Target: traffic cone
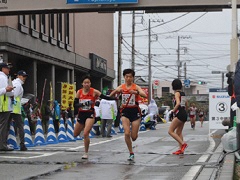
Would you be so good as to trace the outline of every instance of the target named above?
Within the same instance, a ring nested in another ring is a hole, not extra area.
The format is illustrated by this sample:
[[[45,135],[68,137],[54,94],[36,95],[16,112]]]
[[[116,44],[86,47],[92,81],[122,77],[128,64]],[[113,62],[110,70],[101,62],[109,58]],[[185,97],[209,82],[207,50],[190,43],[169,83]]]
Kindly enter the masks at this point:
[[[67,133],[67,137],[69,141],[76,141],[76,140],[73,135],[74,135],[73,131],[73,127],[71,118],[68,118]]]
[[[14,149],[19,149],[19,145],[18,147],[17,142],[14,128],[13,123],[12,121],[10,124],[10,128],[8,136],[8,140],[7,141],[8,145],[12,146]]]
[[[38,145],[46,145],[45,139],[44,137],[42,125],[41,120],[38,116],[37,122],[36,131],[34,142],[35,146]]]
[[[80,135],[78,135],[78,136],[74,138],[77,140],[83,140],[82,136],[81,138]],[[77,119],[75,117],[74,120],[74,129],[76,124],[77,123]]]
[[[144,121],[142,120],[141,122],[139,131],[146,131],[146,129]]]
[[[64,123],[64,121],[62,117],[60,120],[60,124],[58,136],[58,141],[61,142],[68,142],[68,141],[65,128]]]
[[[111,131],[111,135],[117,135],[117,134],[114,127],[114,121],[112,124]]]
[[[122,124],[122,120],[120,118],[119,129],[119,133],[124,133],[124,129]]]
[[[25,146],[28,147],[33,147],[34,146],[30,130],[28,118],[25,118],[24,121],[24,136]]]
[[[53,123],[53,119],[51,118],[50,117],[49,122],[48,128],[47,139],[46,140],[47,144],[58,144],[58,141],[56,137],[55,130]]]

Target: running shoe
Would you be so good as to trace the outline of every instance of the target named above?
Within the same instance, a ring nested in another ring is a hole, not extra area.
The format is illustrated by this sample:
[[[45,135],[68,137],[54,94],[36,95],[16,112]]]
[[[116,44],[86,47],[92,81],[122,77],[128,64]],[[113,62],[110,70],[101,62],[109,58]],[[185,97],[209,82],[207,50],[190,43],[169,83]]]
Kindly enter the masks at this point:
[[[184,154],[184,152],[180,149],[178,150],[177,151],[172,153],[173,154],[177,155]]]
[[[88,159],[88,153],[84,153],[82,157],[82,159]]]
[[[134,154],[131,154],[128,159],[130,161],[134,161]]]
[[[181,148],[181,150],[183,153],[188,146],[186,143],[184,143]]]

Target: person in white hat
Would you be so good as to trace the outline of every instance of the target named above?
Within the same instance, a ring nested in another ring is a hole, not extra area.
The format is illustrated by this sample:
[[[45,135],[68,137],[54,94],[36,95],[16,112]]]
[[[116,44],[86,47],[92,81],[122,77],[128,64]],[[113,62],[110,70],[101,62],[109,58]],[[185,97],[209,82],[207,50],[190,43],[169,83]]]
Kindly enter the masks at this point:
[[[24,91],[22,86],[25,82],[28,75],[25,71],[22,70],[17,73],[17,78],[12,81],[14,82],[12,82],[15,89],[14,90],[14,98],[15,102],[13,106],[13,110],[10,116],[10,120],[14,119],[15,125],[19,130],[20,146],[20,150],[22,151],[26,151],[27,149],[25,145],[24,134],[24,125],[21,114],[21,101]]]
[[[15,150],[11,147],[7,146],[7,141],[9,130],[9,126],[10,122],[9,120],[10,114],[12,110],[12,101],[11,97],[14,95],[13,90],[14,89],[13,86],[8,84],[8,78],[10,70],[10,65],[6,63],[0,63],[0,107],[0,151],[10,151]]]

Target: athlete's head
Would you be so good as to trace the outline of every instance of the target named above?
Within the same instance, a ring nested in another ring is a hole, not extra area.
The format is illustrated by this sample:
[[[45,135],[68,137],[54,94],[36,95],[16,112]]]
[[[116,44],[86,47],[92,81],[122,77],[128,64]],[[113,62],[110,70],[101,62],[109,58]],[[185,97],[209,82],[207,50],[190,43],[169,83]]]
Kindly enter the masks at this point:
[[[125,69],[123,72],[123,76],[128,75],[126,74],[131,74],[134,78],[135,76],[135,71],[131,69]]]
[[[82,81],[82,84],[83,88],[88,89],[91,87],[91,79],[89,75],[87,75],[83,77],[81,83]]]
[[[181,80],[177,79],[174,79],[172,83],[172,89],[175,90],[181,90],[182,88],[182,84]]]
[[[134,80],[135,74],[134,70],[130,69],[126,69],[123,71],[123,75],[126,83],[132,83]]]

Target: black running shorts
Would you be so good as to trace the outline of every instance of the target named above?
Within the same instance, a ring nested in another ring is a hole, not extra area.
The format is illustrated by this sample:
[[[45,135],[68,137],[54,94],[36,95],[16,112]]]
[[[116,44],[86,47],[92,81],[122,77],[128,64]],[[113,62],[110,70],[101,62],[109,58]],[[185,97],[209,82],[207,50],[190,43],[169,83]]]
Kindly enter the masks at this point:
[[[140,117],[141,119],[141,115],[140,111],[141,112],[139,107],[136,107],[132,108],[124,108],[121,113],[121,116],[123,116],[129,119],[130,121],[131,122],[132,122],[139,119]]]
[[[90,118],[94,118],[94,111],[90,111],[86,112],[80,111],[78,114],[78,120],[77,121],[81,124],[85,124],[86,120],[86,119]]]

